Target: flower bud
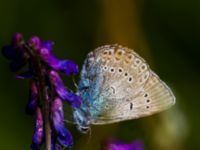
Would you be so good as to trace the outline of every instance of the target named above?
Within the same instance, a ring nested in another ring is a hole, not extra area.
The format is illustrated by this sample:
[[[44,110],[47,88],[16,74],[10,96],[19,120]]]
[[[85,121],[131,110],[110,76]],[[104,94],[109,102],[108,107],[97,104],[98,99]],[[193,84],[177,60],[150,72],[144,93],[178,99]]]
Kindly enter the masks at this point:
[[[29,45],[32,46],[37,50],[39,50],[41,47],[41,41],[39,37],[35,36],[33,36],[33,38],[32,36],[28,42]]]
[[[11,43],[14,47],[18,47],[21,43],[22,41],[23,43],[23,35],[21,33],[17,32],[18,33],[15,33],[12,39],[12,43]]]
[[[43,141],[44,136],[43,125],[43,118],[41,110],[38,106],[36,112],[36,119],[35,128],[34,132],[35,130],[32,140],[31,150],[39,150],[39,148]]]
[[[49,41],[42,42],[41,45],[42,48],[45,48],[49,50],[49,52],[52,52],[53,47],[54,43],[55,42],[53,42],[49,40]]]
[[[58,137],[58,141],[61,142],[59,143],[66,147],[71,147],[73,143],[73,139],[71,134],[70,133],[64,126],[64,115],[62,103],[61,99],[57,97],[57,99],[56,97],[52,103],[51,111],[52,115],[52,119],[53,125],[55,129],[56,133]]]

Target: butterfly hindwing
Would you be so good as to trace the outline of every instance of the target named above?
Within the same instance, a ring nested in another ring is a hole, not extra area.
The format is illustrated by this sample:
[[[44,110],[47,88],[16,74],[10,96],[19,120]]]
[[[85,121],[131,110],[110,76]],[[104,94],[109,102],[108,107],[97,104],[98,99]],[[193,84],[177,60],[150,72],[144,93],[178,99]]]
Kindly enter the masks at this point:
[[[165,83],[159,79],[159,77],[154,73],[152,71],[149,79],[145,85],[142,91],[135,97],[131,97],[122,99],[118,99],[113,107],[105,113],[105,115],[99,117],[94,120],[93,124],[105,124],[128,120],[139,118],[151,115],[162,111],[165,110],[171,106],[175,103],[175,98],[172,93],[171,91]]]
[[[116,122],[138,118],[150,115],[164,110],[168,108],[175,103],[175,99],[172,92],[168,87],[149,67],[145,60],[132,50],[118,45],[107,45],[102,47],[98,48],[94,51],[89,53],[87,57],[83,66],[79,88],[78,92],[81,96],[83,100],[86,105],[82,105],[85,109],[87,106],[90,113],[90,123],[95,124],[104,124]],[[86,86],[87,86],[87,90],[82,90]]]

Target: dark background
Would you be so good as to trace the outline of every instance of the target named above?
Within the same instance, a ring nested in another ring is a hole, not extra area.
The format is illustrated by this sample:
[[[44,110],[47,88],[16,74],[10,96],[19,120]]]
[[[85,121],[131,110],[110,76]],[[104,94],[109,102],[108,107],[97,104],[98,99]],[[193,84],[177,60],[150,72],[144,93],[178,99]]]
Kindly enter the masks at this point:
[[[23,33],[26,39],[33,35],[38,35],[44,40],[52,39],[55,43],[54,52],[59,58],[67,58],[76,61],[81,68],[84,59],[87,53],[97,47],[106,44],[112,44],[117,43],[132,48],[147,60],[151,67],[172,89],[177,99],[176,105],[168,111],[150,117],[109,125],[92,127],[92,131],[91,136],[79,133],[73,125],[67,125],[75,139],[74,149],[79,150],[96,150],[100,149],[103,140],[109,137],[114,137],[122,140],[126,142],[130,142],[135,139],[141,139],[144,143],[146,150],[183,150],[200,149],[199,137],[200,131],[200,122],[199,118],[200,110],[200,31],[200,1],[196,0],[187,1],[185,0],[154,0],[150,1],[146,0],[87,0],[83,1],[79,0],[42,0],[44,1],[34,0],[30,1],[24,0],[0,0],[0,47],[9,43],[12,35],[18,31]],[[9,71],[8,62],[3,56],[0,56],[0,150],[25,150],[29,149],[33,132],[34,125],[34,121],[33,117],[27,116],[24,110],[28,96],[28,81],[15,79],[13,74]],[[71,78],[64,76],[66,85],[72,88]]]

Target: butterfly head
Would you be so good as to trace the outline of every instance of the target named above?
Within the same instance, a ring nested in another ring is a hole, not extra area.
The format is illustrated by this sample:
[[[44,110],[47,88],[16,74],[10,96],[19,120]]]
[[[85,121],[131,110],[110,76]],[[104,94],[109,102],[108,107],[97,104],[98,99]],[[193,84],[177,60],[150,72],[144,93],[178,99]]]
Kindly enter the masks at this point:
[[[86,134],[87,133],[90,131],[90,127],[88,126],[86,127],[82,126],[78,126],[78,130],[82,133]]]
[[[77,125],[78,130],[83,133],[88,133],[89,130],[90,132],[90,121],[89,117],[90,119],[89,115],[90,116],[88,112],[87,112],[82,109],[75,109],[73,113],[73,116],[75,121]]]

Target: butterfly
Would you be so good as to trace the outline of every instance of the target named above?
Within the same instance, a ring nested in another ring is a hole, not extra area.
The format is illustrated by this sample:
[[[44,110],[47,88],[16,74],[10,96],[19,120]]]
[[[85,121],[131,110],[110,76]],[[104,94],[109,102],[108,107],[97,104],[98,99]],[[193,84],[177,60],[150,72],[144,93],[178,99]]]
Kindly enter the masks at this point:
[[[86,58],[83,65],[81,73],[81,78],[78,87],[77,94],[80,95],[83,101],[81,107],[73,109],[73,117],[77,125],[79,130],[84,133],[87,132],[91,124],[97,124],[95,125],[113,123],[128,120],[139,118],[151,115],[162,111],[167,109],[175,104],[175,98],[172,92],[168,86],[151,70],[145,60],[139,56],[136,52],[128,48],[116,44],[114,45],[108,45],[102,46],[89,53]]]

